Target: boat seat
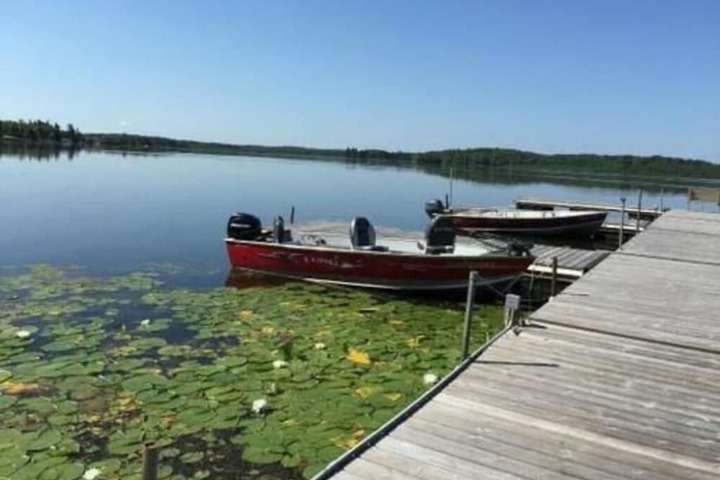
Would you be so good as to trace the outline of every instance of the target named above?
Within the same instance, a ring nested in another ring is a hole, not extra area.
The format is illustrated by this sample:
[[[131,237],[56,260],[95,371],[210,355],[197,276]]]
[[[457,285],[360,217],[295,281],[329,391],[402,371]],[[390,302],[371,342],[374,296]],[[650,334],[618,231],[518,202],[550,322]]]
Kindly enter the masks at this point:
[[[290,230],[284,228],[284,220],[282,216],[278,216],[273,223],[272,238],[275,243],[285,243],[292,242],[292,235]]]
[[[351,221],[350,228],[350,237],[352,249],[359,250],[382,251],[388,251],[388,247],[380,246],[376,245],[376,235],[374,227],[366,217],[356,217]]]
[[[454,253],[456,233],[455,226],[452,219],[447,216],[436,216],[430,223],[426,229],[424,241],[419,241],[418,246],[424,253],[436,255],[446,253]]]

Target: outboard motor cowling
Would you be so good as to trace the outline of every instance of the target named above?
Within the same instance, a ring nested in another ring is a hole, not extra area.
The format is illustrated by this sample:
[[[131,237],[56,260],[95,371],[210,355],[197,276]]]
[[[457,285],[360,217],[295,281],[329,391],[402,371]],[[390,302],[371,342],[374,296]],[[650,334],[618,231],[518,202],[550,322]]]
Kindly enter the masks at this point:
[[[436,216],[428,226],[425,233],[424,252],[430,254],[453,253],[455,248],[456,230],[452,218],[445,216]]]
[[[438,199],[433,199],[425,203],[425,211],[427,215],[431,218],[435,217],[437,215],[444,213],[445,209],[442,201]]]
[[[350,234],[351,244],[353,248],[371,248],[375,247],[376,237],[375,229],[366,217],[356,217],[351,221],[350,230]]]
[[[250,214],[244,213],[235,213],[229,218],[227,226],[227,236],[239,240],[255,240],[262,234],[262,228],[261,221],[256,217]]]

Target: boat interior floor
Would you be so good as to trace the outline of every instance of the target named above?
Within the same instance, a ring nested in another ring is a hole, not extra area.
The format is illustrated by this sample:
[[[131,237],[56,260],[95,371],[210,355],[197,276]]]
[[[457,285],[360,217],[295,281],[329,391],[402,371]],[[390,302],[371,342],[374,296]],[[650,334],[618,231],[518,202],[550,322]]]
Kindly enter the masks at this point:
[[[345,234],[326,232],[319,234],[301,231],[297,231],[293,234],[294,238],[289,244],[319,246],[324,246],[328,248],[350,250],[365,250],[395,253],[418,254],[423,253],[422,242],[417,241],[422,235],[413,238],[405,238],[390,236],[378,235],[375,247],[359,247],[353,248],[349,236]],[[454,251],[450,253],[445,253],[441,255],[468,256],[475,256],[488,254],[492,252],[488,247],[472,239],[458,237],[456,241]]]

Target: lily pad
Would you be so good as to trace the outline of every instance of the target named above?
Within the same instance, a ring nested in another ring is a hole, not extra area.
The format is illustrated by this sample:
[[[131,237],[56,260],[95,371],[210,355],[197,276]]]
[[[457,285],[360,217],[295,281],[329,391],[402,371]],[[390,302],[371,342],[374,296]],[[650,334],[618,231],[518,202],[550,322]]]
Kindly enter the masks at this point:
[[[30,451],[41,451],[49,448],[59,443],[62,439],[62,435],[57,431],[53,429],[46,429],[38,433],[37,437],[30,442],[26,448]]]
[[[203,452],[190,452],[180,455],[180,459],[183,463],[187,464],[194,463],[201,461],[204,457],[204,456]]]
[[[161,445],[163,474],[170,478],[203,478],[221,470],[228,458],[245,458],[247,469],[236,474],[252,479],[266,474],[295,476],[317,470],[390,418],[427,388],[422,379],[426,372],[444,376],[458,360],[463,312],[460,308],[374,298],[368,294],[291,284],[249,289],[190,289],[161,285],[157,276],[141,274],[89,279],[81,270],[64,271],[47,266],[14,276],[0,275],[0,311],[6,313],[0,324],[0,400],[0,478],[21,469],[35,480],[65,478],[43,465],[69,465],[68,478],[83,475],[77,465],[102,469],[108,478],[138,478],[143,442],[151,440]],[[500,319],[500,310],[478,308],[477,318],[488,324]],[[14,333],[32,324],[38,328],[27,338],[18,338]],[[473,345],[484,339],[484,327],[473,330]],[[284,360],[283,368],[274,368],[275,360]],[[267,405],[253,413],[252,405]]]
[[[278,462],[283,459],[283,454],[272,452],[262,448],[254,447],[246,447],[242,453],[242,458],[246,461],[258,464],[269,464]]]

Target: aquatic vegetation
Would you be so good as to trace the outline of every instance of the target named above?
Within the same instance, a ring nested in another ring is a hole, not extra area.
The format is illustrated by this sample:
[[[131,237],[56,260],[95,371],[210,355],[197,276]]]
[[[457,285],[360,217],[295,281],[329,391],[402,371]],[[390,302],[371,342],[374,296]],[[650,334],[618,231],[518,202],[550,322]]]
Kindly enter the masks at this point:
[[[0,479],[122,479],[139,477],[142,445],[150,440],[160,445],[160,479],[199,478],[308,478],[399,411],[458,363],[462,313],[458,307],[375,297],[365,293],[292,283],[264,288],[195,290],[170,287],[162,274],[143,272],[109,278],[89,278],[80,269],[61,270],[43,265],[20,271],[0,273]],[[499,325],[499,310],[487,307],[476,314],[475,345]]]
[[[423,383],[427,385],[431,385],[435,384],[438,380],[438,376],[433,373],[430,372],[423,375]]]

